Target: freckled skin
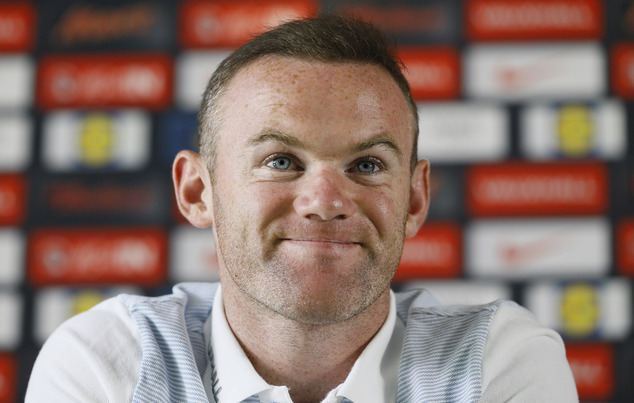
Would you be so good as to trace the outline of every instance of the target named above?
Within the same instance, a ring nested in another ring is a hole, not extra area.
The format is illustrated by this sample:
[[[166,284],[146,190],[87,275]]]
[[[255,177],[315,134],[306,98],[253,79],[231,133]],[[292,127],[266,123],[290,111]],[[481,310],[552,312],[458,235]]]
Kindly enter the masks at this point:
[[[386,291],[400,259],[404,237],[418,231],[408,223],[410,192],[410,159],[414,120],[399,88],[386,71],[374,65],[317,63],[279,57],[266,57],[242,69],[231,81],[221,101],[222,123],[219,130],[218,154],[213,193],[213,210],[223,287],[228,281],[239,290],[238,298],[252,299],[276,314],[301,323],[316,324],[338,323],[350,319],[381,299],[382,305],[388,301]],[[298,142],[299,146],[268,140],[253,146],[250,142],[265,129],[282,133]],[[378,174],[368,175],[358,173],[357,162],[370,157],[377,158],[385,165]],[[389,138],[396,146],[397,152],[380,145],[355,152],[355,146],[380,135]],[[293,163],[290,170],[276,169],[268,157],[281,153]]]

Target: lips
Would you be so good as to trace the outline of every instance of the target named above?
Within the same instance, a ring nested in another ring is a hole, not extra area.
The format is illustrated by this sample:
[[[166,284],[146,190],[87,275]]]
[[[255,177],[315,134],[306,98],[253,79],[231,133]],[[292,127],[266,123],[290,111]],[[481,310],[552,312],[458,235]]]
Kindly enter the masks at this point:
[[[300,246],[323,248],[341,248],[359,246],[362,244],[356,241],[340,239],[324,238],[283,238],[281,242],[286,242]]]
[[[287,241],[306,242],[320,242],[327,243],[348,244],[358,244],[360,243],[352,240],[351,240],[331,238],[292,238],[288,237],[290,238],[284,238],[282,239]]]
[[[296,224],[280,223],[271,234],[270,240],[276,245],[286,244],[292,247],[302,247],[328,250],[342,250],[359,247],[363,248],[372,244],[373,237],[369,233],[367,226],[357,222],[350,221],[345,223],[341,222]]]

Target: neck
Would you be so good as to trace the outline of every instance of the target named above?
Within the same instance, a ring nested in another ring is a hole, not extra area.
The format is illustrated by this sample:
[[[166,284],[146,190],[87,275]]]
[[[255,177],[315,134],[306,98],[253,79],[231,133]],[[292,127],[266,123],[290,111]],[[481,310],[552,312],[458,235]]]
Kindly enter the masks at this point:
[[[388,289],[369,307],[359,314],[343,322],[315,325],[300,323],[273,312],[256,301],[244,295],[232,282],[223,282],[223,300],[227,320],[233,332],[259,375],[271,385],[284,385],[288,387],[294,402],[320,402],[326,394],[344,381],[358,357],[383,324],[389,312],[390,296]]]

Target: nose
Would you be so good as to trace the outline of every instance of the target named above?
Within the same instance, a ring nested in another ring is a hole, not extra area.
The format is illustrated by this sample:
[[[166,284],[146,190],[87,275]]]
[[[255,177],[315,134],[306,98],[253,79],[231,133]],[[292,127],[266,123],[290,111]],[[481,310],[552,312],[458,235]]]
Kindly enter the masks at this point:
[[[348,218],[353,215],[356,209],[356,204],[351,198],[350,190],[347,183],[348,179],[342,174],[333,169],[323,168],[325,169],[316,169],[315,172],[306,172],[303,177],[299,186],[297,195],[294,201],[293,205],[297,213],[305,218],[326,221]]]

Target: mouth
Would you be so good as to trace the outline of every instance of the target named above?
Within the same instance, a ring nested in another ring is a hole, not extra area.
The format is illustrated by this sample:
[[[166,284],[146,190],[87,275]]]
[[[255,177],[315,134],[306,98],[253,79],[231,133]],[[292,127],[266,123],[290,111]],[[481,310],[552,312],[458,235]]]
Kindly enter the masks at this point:
[[[348,240],[337,239],[323,238],[282,238],[281,241],[289,243],[294,245],[318,248],[349,248],[359,246],[362,244],[356,241]]]

